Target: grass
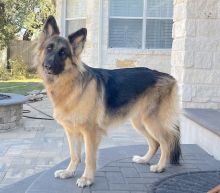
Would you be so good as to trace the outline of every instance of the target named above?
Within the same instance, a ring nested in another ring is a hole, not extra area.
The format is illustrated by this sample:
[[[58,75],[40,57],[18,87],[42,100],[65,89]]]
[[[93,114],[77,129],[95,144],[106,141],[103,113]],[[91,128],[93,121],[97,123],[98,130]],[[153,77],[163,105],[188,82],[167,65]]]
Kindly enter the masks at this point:
[[[41,80],[39,79],[25,79],[23,80],[14,80],[4,81],[0,81],[0,93],[14,93],[18,94],[27,95],[28,93],[29,92],[35,90],[42,90],[44,88]]]

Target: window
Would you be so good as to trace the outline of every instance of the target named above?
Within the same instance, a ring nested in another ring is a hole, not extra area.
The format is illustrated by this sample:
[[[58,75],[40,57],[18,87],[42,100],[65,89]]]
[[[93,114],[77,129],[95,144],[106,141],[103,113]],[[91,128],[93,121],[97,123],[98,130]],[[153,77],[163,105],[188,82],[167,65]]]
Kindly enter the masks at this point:
[[[171,48],[172,44],[172,28],[173,0],[110,0],[109,19],[109,48],[127,48],[150,49],[167,49]]]
[[[66,0],[65,9],[66,10],[65,13],[66,14],[65,19],[65,35],[67,36],[72,33],[86,26],[86,0]]]

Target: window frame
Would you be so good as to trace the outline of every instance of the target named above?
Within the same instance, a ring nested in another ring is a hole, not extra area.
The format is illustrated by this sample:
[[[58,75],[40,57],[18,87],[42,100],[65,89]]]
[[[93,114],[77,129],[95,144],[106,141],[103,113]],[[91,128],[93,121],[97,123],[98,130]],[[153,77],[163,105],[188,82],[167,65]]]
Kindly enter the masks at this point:
[[[62,35],[66,37],[70,34],[66,34],[66,30],[67,22],[70,21],[81,20],[85,20],[85,22],[87,18],[85,17],[87,16],[81,17],[67,17],[67,0],[64,0],[63,12],[64,14],[62,24],[63,22],[63,33]]]
[[[108,49],[125,49],[142,50],[171,50],[171,48],[146,48],[146,38],[147,20],[153,19],[152,20],[156,19],[161,20],[173,20],[173,17],[147,17],[147,1],[149,0],[143,0],[143,16],[141,17],[136,17],[118,16],[110,16],[110,1],[112,0],[108,0],[108,45]],[[141,48],[122,47],[111,47],[109,46],[110,42],[109,29],[110,31],[109,27],[110,19],[138,19],[142,20],[142,44]]]

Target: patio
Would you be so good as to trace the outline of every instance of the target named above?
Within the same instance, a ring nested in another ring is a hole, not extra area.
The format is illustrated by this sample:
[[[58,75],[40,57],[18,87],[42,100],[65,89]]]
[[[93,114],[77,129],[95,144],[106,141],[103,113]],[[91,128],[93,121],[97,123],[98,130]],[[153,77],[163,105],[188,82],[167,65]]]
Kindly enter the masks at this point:
[[[134,131],[129,123],[120,126],[103,139],[99,152],[98,167],[94,184],[90,187],[81,189],[76,186],[76,180],[82,172],[83,162],[79,167],[74,178],[62,180],[54,178],[54,170],[63,168],[67,165],[69,153],[66,137],[62,128],[53,120],[23,118],[23,126],[0,135],[0,193],[92,193],[190,193],[206,192],[211,188],[220,183],[220,160],[220,150],[220,124],[219,120],[220,112],[220,91],[219,87],[220,83],[220,41],[219,37],[220,21],[220,1],[212,0],[195,0],[187,1],[181,0],[167,1],[169,6],[158,6],[157,1],[144,0],[139,2],[138,6],[134,6],[132,22],[129,14],[124,13],[124,4],[114,0],[76,1],[80,4],[72,4],[70,0],[57,1],[57,17],[62,35],[66,35],[84,26],[88,29],[88,37],[85,51],[82,58],[87,64],[95,67],[110,68],[143,66],[172,74],[178,81],[180,93],[181,106],[188,109],[181,118],[182,143],[188,143],[182,146],[183,157],[182,155],[181,165],[175,166],[169,165],[164,173],[155,174],[149,171],[149,165],[138,164],[132,163],[131,158],[134,154],[144,154],[146,150],[145,140]],[[52,108],[49,101],[45,96],[44,100],[28,105],[24,105],[24,109],[31,112],[27,116],[38,118],[46,116],[34,109],[36,108],[51,116]],[[147,27],[147,19],[157,22],[166,21],[165,32],[161,31],[161,40],[165,38],[168,45],[157,44],[159,35],[151,46],[147,40],[158,31],[157,27]],[[159,160],[159,151],[151,162],[152,164]],[[151,17],[147,17],[150,8],[155,11]],[[114,36],[113,29],[118,33],[119,41]],[[127,44],[134,36],[134,43]],[[143,17],[137,15],[143,10]],[[160,15],[165,10],[168,15]],[[146,5],[152,1],[152,7]],[[128,1],[134,5],[136,1]],[[115,7],[120,12],[114,12]],[[138,34],[141,28],[142,35]],[[112,1],[116,6],[111,6]],[[118,23],[123,19],[124,23]],[[130,38],[127,34],[132,34]]]
[[[128,123],[116,129],[105,138],[102,143],[99,152],[98,168],[94,185],[88,188],[80,189],[75,185],[75,182],[82,172],[84,163],[81,163],[76,173],[76,177],[64,180],[55,179],[53,174],[56,169],[64,168],[68,163],[68,147],[65,135],[62,128],[54,121],[50,120],[37,120],[25,118],[23,120],[24,127],[6,133],[2,133],[0,137],[0,155],[1,165],[0,169],[1,179],[0,185],[1,187],[0,192],[5,193],[38,193],[57,193],[61,192],[70,193],[84,192],[89,193],[119,193],[168,192],[177,192],[179,191],[167,182],[179,182],[184,183],[185,187],[191,185],[191,190],[201,188],[204,192],[215,185],[220,182],[220,161],[216,160],[196,145],[182,145],[183,155],[180,166],[173,166],[169,165],[167,169],[164,173],[157,174],[149,172],[149,165],[132,163],[131,157],[135,154],[144,154],[146,150],[145,142],[143,138],[136,133]],[[46,97],[44,100],[35,103],[31,103],[32,106],[48,114],[52,115],[52,109],[49,101]],[[24,104],[24,110],[31,110],[30,116],[37,117],[46,117],[29,106]],[[194,182],[192,187],[190,175],[197,175],[191,172],[202,172],[198,181]],[[159,151],[152,160],[151,163],[155,163],[159,158]],[[205,180],[200,180],[203,173],[205,176]],[[179,192],[188,192],[182,188]],[[166,179],[175,178],[167,181],[166,183]],[[211,173],[204,173],[204,170]],[[180,182],[177,178],[182,178]]]
[[[149,172],[149,165],[132,163],[132,156],[138,152],[144,154],[146,147],[145,145],[132,145],[130,146],[122,146],[99,150],[99,157],[98,170],[95,179],[95,183],[90,187],[81,189],[76,186],[76,181],[83,171],[83,164],[77,169],[75,178],[63,180],[55,179],[54,177],[54,171],[64,167],[68,164],[67,160],[40,175],[26,190],[27,193],[58,193],[62,192],[69,193],[145,193],[187,193],[191,193],[206,192],[214,186],[216,186],[219,182],[220,176],[220,172],[216,172],[220,167],[220,162],[215,160],[195,145],[182,145],[183,155],[183,159],[180,166],[169,166],[165,172],[158,174]],[[207,173],[202,179],[203,172],[200,171],[215,171],[214,174],[215,178],[211,175]],[[172,186],[163,185],[166,179],[174,182]],[[199,177],[192,179],[191,172],[198,172]],[[181,181],[177,179],[178,175],[183,173],[186,174]],[[157,154],[154,159],[152,159],[151,163],[158,161],[159,155]],[[178,182],[182,187],[176,185]],[[175,178],[170,180],[169,178]]]
[[[18,128],[6,133],[1,133],[0,138],[0,187],[13,183],[26,177],[48,169],[62,161],[69,156],[68,144],[64,132],[63,128],[54,121],[23,118],[23,127]],[[111,134],[104,139],[101,145],[101,148],[126,145],[141,144],[145,143],[144,139],[140,136],[131,128],[130,124],[126,124],[121,128],[117,129]],[[44,100],[29,104],[52,116],[52,108],[49,101],[46,97]],[[32,113],[26,115],[36,117],[43,117],[48,118],[27,105],[24,105],[24,110],[30,110]]]

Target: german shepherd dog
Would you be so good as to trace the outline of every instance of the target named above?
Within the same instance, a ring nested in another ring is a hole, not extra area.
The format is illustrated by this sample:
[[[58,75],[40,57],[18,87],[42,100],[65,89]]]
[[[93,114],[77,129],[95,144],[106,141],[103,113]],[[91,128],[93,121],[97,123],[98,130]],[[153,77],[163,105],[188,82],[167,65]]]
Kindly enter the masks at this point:
[[[71,160],[67,168],[63,170],[59,170],[55,172],[55,177],[62,179],[72,177],[81,159],[81,147],[83,142],[85,146],[85,169],[82,177],[77,180],[77,186],[82,187],[91,185],[94,181],[94,176],[96,168],[96,153],[102,137],[113,124],[130,119],[134,128],[144,136],[148,142],[149,148],[147,152],[144,156],[134,156],[133,161],[137,163],[147,163],[160,147],[161,151],[161,155],[158,163],[149,167],[152,172],[162,172],[165,168],[166,164],[169,159],[172,164],[178,164],[181,152],[180,147],[180,133],[178,125],[178,116],[179,112],[177,82],[171,75],[142,67],[109,70],[105,69],[93,68],[83,63],[80,59],[80,55],[86,42],[87,30],[83,28],[65,38],[60,36],[59,30],[56,21],[53,16],[50,16],[45,23],[39,42],[37,53],[37,65],[38,71],[43,80],[45,86],[49,97],[52,102],[54,111],[54,117],[64,128],[68,140]]]

